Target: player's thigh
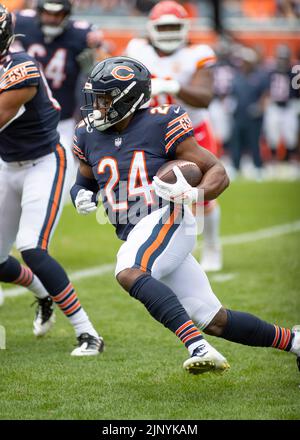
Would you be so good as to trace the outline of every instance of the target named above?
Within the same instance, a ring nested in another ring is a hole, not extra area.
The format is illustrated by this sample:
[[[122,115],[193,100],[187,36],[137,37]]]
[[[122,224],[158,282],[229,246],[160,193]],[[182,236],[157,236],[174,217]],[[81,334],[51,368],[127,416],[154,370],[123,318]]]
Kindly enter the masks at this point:
[[[19,229],[16,242],[17,248],[21,251],[38,247],[46,250],[49,244],[56,227],[62,211],[63,203],[62,203],[66,177],[66,153],[64,148],[58,146],[56,151],[38,160],[35,165],[29,168],[24,182],[22,200],[22,210]]]
[[[0,264],[6,260],[16,238],[19,225],[19,221],[21,213],[21,192],[19,192],[17,186],[17,177],[15,170],[22,179],[22,174],[19,169],[13,169],[12,167],[8,167],[3,161],[0,164]]]
[[[281,113],[279,108],[275,104],[270,104],[266,109],[264,116],[263,127],[266,137],[267,141],[273,146],[277,146],[280,140],[281,133],[282,127]]]
[[[212,290],[208,279],[205,273],[202,269],[200,265],[190,253],[184,260],[179,267],[171,273],[161,279],[162,282],[172,289],[191,318],[199,328],[204,329],[211,321],[220,309],[222,305]]]
[[[287,148],[291,148],[291,149],[295,148],[297,144],[299,125],[298,116],[296,108],[292,105],[291,105],[282,110],[282,115],[283,113],[282,130],[283,138],[285,142]]]
[[[189,209],[185,207],[172,205],[172,207],[165,207],[156,211],[145,217],[135,226],[129,235],[126,242],[121,247],[117,256],[116,275],[123,270],[127,268],[138,268],[145,272],[151,273],[154,278],[158,279],[174,270],[194,247],[196,234],[196,227],[194,218]]]

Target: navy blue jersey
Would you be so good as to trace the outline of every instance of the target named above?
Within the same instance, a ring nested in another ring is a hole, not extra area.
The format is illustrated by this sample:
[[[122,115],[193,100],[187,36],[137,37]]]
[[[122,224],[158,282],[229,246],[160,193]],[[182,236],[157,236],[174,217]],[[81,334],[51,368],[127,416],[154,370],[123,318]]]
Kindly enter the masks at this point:
[[[81,69],[77,58],[80,53],[88,47],[87,36],[91,30],[91,26],[86,22],[82,22],[69,20],[66,28],[63,33],[55,38],[54,40],[48,41],[42,32],[38,17],[35,11],[31,10],[25,10],[16,15],[16,20],[15,33],[26,35],[23,37],[19,37],[19,41],[28,53],[42,64],[46,78],[55,98],[60,104],[62,108],[61,119],[67,119],[73,116],[76,105],[76,84]]]
[[[235,69],[229,62],[225,61],[220,61],[213,67],[214,83],[214,93],[216,97],[222,98],[226,96],[230,95],[232,88],[232,84],[235,73]]]
[[[0,140],[0,156],[3,160],[8,162],[35,159],[53,151],[59,141],[59,136],[56,130],[60,115],[60,108],[57,102],[53,98],[50,90],[45,79],[38,66],[36,60],[23,51],[19,53],[11,53],[2,61],[3,63],[0,67],[0,93],[4,93],[21,88],[34,86],[37,87],[37,92],[33,99],[29,101],[20,108],[16,116],[1,129]]]
[[[292,87],[292,83],[293,75],[291,71],[285,72],[285,73],[275,70],[270,73],[270,97],[273,102],[281,106],[286,106],[290,100],[290,99],[299,97],[297,91]]]
[[[162,201],[156,197],[152,184],[153,178],[157,171],[166,161],[174,159],[177,145],[194,134],[192,124],[187,113],[180,106],[165,106],[140,110],[135,113],[129,125],[123,132],[119,133],[112,127],[102,132],[95,129],[89,134],[83,121],[76,128],[73,151],[76,156],[90,166],[100,189],[103,203],[111,223],[116,227],[116,233],[120,239],[125,240],[133,227],[146,215],[160,206]]]

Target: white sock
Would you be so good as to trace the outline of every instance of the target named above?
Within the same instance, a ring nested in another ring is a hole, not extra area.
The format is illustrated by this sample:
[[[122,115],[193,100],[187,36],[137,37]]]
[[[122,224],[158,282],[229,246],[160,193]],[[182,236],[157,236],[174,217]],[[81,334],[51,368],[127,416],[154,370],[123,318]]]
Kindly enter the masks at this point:
[[[203,242],[204,246],[216,248],[220,248],[220,242],[219,229],[220,225],[221,213],[220,207],[217,203],[212,210],[208,213],[204,215],[204,221]]]
[[[83,333],[88,333],[93,336],[95,337],[99,337],[98,333],[96,331],[90,321],[85,311],[82,308],[72,316],[68,318],[74,328],[76,336],[77,337]]]
[[[27,287],[30,291],[34,293],[35,296],[41,299],[45,298],[46,297],[50,295],[36,275],[34,275],[32,283]]]

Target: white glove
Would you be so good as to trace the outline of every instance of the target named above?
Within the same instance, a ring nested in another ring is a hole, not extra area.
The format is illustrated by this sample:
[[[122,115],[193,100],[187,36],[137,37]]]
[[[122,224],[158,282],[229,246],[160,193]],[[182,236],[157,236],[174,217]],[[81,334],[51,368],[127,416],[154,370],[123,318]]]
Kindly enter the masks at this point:
[[[155,191],[158,196],[166,200],[171,201],[178,204],[189,204],[197,201],[198,197],[198,189],[192,186],[187,182],[178,166],[174,166],[173,170],[175,174],[177,179],[176,183],[172,184],[166,183],[164,182],[156,176],[154,176],[153,181],[153,186]]]
[[[163,93],[171,95],[177,95],[180,89],[180,85],[178,81],[176,80],[169,80],[158,78],[152,78],[151,81],[152,90],[151,92],[151,96],[154,96],[159,95]]]
[[[77,194],[75,201],[75,205],[78,213],[84,215],[86,215],[92,212],[97,210],[96,202],[92,202],[92,200],[93,192],[88,190],[82,189],[81,188]]]

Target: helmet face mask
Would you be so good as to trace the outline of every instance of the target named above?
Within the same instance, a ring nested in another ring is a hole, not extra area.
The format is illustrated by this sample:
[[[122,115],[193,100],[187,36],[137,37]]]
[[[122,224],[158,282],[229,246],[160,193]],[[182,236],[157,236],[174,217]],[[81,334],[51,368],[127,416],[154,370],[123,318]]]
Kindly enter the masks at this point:
[[[68,22],[69,17],[72,9],[72,5],[70,0],[40,0],[37,7],[40,23],[41,29],[44,35],[49,38],[54,38],[62,34]]]
[[[189,21],[185,9],[177,3],[172,1],[164,1],[159,3],[152,9],[147,26],[149,38],[153,46],[165,53],[171,53],[175,51],[186,44],[189,30]]]
[[[10,46],[14,39],[13,27],[12,16],[4,6],[0,5],[0,57],[4,56],[7,52]]]
[[[145,108],[149,105],[151,94],[151,78],[150,73],[144,65],[136,60],[126,57],[111,57],[95,65],[87,81],[83,90],[85,97],[85,104],[81,109],[83,118],[89,130],[96,129],[103,131],[126,118],[141,108]]]

